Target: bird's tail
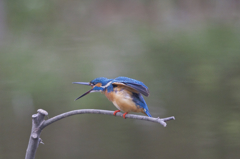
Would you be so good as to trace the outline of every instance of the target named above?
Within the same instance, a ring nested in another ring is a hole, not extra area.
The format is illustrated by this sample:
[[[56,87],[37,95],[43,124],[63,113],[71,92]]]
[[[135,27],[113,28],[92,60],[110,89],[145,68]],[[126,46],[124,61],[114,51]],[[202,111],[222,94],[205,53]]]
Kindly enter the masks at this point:
[[[152,117],[148,110],[144,109],[144,111],[147,116]]]

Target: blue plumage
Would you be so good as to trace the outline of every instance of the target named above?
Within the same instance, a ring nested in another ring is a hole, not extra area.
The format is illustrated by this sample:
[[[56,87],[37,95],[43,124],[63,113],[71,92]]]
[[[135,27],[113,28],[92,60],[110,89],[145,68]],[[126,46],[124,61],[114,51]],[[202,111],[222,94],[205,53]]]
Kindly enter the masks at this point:
[[[125,115],[129,112],[141,112],[151,117],[146,103],[144,99],[141,94],[147,96],[149,95],[149,91],[147,86],[142,82],[137,80],[126,77],[118,77],[114,79],[108,79],[104,77],[100,77],[93,80],[89,83],[83,82],[73,82],[77,84],[89,85],[93,88],[81,96],[76,99],[76,100],[82,97],[91,92],[103,92],[110,101],[112,101],[118,110],[114,112],[114,115],[121,110],[125,112],[123,116],[125,119]]]
[[[132,88],[136,90],[140,93],[146,96],[149,96],[149,92],[148,88],[143,82],[133,79],[126,77],[118,77],[114,79],[113,82],[114,83],[121,83],[126,85],[127,86]]]
[[[152,117],[149,112],[147,105],[144,99],[141,94],[137,93],[132,93],[133,100],[135,104],[144,109],[144,112],[150,117]]]
[[[113,80],[114,79],[110,79],[103,77],[99,77],[89,82],[94,85],[96,85],[98,83],[102,83],[100,84],[105,85],[109,82]]]
[[[115,81],[118,82],[127,83],[140,85],[146,88],[147,90],[148,88],[143,82],[130,78],[121,76],[116,78],[112,81],[115,82]]]

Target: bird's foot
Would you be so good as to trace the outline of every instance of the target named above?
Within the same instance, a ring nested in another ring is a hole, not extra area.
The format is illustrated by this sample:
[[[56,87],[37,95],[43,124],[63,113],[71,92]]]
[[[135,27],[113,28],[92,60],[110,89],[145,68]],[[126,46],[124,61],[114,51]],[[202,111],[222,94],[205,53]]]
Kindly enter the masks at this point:
[[[116,113],[121,111],[119,110],[115,110],[117,111],[114,111],[113,115],[116,116]]]
[[[126,111],[123,115],[123,118],[126,119],[125,115],[129,113],[127,112]]]

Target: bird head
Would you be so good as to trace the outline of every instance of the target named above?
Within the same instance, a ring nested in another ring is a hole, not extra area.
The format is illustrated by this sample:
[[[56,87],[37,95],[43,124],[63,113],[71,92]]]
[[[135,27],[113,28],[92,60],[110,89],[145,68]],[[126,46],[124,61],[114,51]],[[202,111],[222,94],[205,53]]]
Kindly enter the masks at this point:
[[[91,86],[93,88],[91,89],[82,95],[75,99],[76,100],[77,100],[86,95],[92,92],[101,92],[105,90],[105,88],[107,88],[111,83],[112,79],[108,79],[104,77],[101,77],[97,78],[89,82],[73,82],[73,84],[78,84]]]

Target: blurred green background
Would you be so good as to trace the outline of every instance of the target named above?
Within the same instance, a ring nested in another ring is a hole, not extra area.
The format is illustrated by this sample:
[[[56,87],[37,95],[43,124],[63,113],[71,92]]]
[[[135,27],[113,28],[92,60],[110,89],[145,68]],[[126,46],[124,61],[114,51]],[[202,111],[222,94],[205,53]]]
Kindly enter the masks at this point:
[[[111,158],[120,159],[124,158],[155,159],[187,159],[236,159],[240,158],[240,27],[240,2],[236,0],[180,0],[83,0],[0,0],[0,115],[0,159],[24,158],[31,129],[31,115],[41,108],[49,112],[49,118],[62,113],[76,109],[97,109],[116,110],[113,104],[109,102],[105,96],[99,93],[93,93],[77,101],[73,100],[90,89],[86,86],[73,85],[74,80],[87,82],[97,77],[114,78],[120,76],[125,76],[142,81],[149,87],[150,95],[146,100],[151,114],[155,117],[162,117],[175,116],[177,120],[168,122],[168,126],[164,128],[160,124],[103,115],[94,115],[90,114],[73,116],[57,122],[45,128],[41,135],[44,145],[40,145],[37,151],[36,159],[47,158],[55,159],[72,158]]]

